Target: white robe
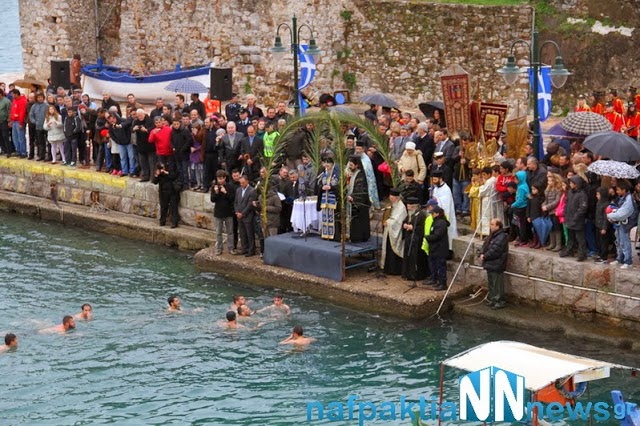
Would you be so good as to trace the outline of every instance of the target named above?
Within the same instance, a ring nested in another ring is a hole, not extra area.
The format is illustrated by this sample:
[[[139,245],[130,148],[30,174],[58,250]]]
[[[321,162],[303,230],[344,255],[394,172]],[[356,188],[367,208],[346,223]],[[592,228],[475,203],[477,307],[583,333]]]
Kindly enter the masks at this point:
[[[479,215],[479,220],[481,225],[479,231],[480,235],[485,236],[490,234],[490,221],[495,218],[499,219],[504,224],[504,211],[503,204],[497,191],[495,186],[497,179],[492,176],[480,187],[479,192],[481,203],[481,209]]]
[[[440,187],[434,186],[432,190],[432,196],[437,200],[438,204],[444,211],[446,217],[450,224],[448,231],[449,249],[453,251],[453,239],[458,237],[457,229],[457,225],[455,213],[455,208],[451,190],[445,182]]]
[[[396,255],[403,258],[404,246],[404,242],[402,236],[403,225],[404,221],[407,216],[407,211],[403,201],[399,201],[393,205],[390,216],[386,223],[384,229],[382,245],[381,268],[384,268],[385,259],[386,255],[387,241],[389,238],[391,248]]]

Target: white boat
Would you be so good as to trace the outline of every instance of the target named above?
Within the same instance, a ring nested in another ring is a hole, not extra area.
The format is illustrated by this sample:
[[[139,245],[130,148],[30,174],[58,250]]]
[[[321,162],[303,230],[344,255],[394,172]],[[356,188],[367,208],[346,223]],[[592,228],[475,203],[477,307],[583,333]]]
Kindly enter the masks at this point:
[[[179,65],[173,71],[164,71],[148,74],[136,74],[131,70],[102,64],[100,59],[97,64],[87,64],[82,69],[82,82],[83,92],[87,93],[91,98],[98,99],[102,98],[103,93],[108,92],[114,100],[125,103],[128,94],[132,93],[140,103],[154,103],[157,97],[162,97],[165,101],[173,103],[176,93],[164,89],[173,81],[188,78],[202,83],[206,87],[210,87],[210,64],[182,69]],[[205,97],[208,93],[201,93],[201,98]],[[188,94],[186,94],[186,102],[189,102]]]

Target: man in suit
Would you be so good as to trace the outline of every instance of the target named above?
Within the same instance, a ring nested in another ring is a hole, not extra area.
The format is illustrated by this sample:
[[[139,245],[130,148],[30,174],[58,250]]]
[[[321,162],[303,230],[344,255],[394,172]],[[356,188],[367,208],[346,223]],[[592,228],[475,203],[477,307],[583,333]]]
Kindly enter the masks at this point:
[[[243,254],[247,257],[255,256],[255,238],[254,219],[255,211],[253,202],[257,200],[257,193],[254,188],[250,186],[247,176],[244,175],[240,177],[240,186],[236,191],[234,206],[235,214],[238,221],[241,246],[241,251],[237,254]]]
[[[250,181],[255,181],[259,176],[259,172],[261,164],[261,157],[263,150],[263,140],[256,136],[256,130],[251,124],[247,129],[247,136],[242,139],[240,149],[240,160],[242,161],[244,172],[248,177]]]
[[[240,166],[239,159],[241,143],[244,135],[236,131],[236,124],[231,121],[227,123],[227,134],[224,135],[221,140],[224,153],[224,165],[227,171],[231,171]]]
[[[453,158],[455,151],[455,144],[448,138],[448,134],[445,128],[434,132],[434,138],[436,145],[434,152],[442,152],[445,157],[445,162],[452,168],[454,163]],[[435,163],[435,157],[434,160]]]

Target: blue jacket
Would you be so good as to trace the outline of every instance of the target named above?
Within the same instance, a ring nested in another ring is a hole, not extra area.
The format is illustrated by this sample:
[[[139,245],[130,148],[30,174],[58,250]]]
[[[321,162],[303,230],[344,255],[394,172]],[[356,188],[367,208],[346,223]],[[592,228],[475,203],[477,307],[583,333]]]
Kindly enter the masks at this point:
[[[516,198],[512,206],[514,208],[518,208],[522,209],[527,207],[529,191],[529,187],[526,181],[526,171],[519,171],[514,175],[517,177],[518,181],[516,194]]]

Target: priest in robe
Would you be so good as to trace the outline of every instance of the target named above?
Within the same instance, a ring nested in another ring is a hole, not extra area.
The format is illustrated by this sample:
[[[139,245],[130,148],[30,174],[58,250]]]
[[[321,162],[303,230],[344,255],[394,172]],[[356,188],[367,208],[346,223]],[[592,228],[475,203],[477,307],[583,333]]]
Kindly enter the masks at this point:
[[[400,191],[396,188],[390,189],[391,212],[389,218],[383,223],[384,227],[381,264],[385,274],[392,275],[401,275],[402,271],[402,260],[404,251],[403,234],[403,226],[407,213],[406,208],[400,197]]]
[[[448,233],[449,249],[453,248],[453,239],[457,237],[457,225],[455,213],[455,208],[451,188],[443,181],[443,173],[438,170],[432,172],[431,179],[432,183],[431,192],[431,197],[438,202],[438,206],[442,208],[445,213],[445,217],[449,222]]]
[[[486,236],[490,234],[490,223],[492,219],[498,219],[504,224],[504,206],[496,187],[497,177],[500,175],[499,166],[494,166],[493,168],[487,167],[483,168],[481,174],[484,182],[481,186],[479,192],[481,206],[479,218],[480,224],[480,230],[479,232],[481,236]]]
[[[362,164],[362,169],[366,177],[368,189],[368,193],[371,205],[376,209],[380,209],[380,204],[378,195],[377,184],[373,167],[371,160],[365,150],[366,145],[363,139],[356,141],[355,154],[359,156]]]
[[[349,171],[347,189],[347,213],[349,228],[348,234],[349,238],[352,243],[365,242],[369,240],[370,236],[370,220],[369,211],[371,204],[367,184],[367,180],[363,170],[361,161],[359,155],[353,155],[349,158],[348,167]]]
[[[419,199],[415,197],[409,197],[405,200],[407,208],[407,216],[403,224],[404,244],[404,251],[402,273],[402,277],[406,279],[414,282],[413,287],[416,281],[423,280],[427,277],[429,269],[427,264],[428,260],[427,254],[422,250],[422,246],[425,232],[425,227],[426,212],[420,209]]]

